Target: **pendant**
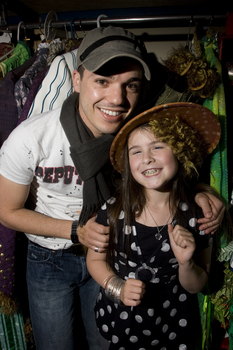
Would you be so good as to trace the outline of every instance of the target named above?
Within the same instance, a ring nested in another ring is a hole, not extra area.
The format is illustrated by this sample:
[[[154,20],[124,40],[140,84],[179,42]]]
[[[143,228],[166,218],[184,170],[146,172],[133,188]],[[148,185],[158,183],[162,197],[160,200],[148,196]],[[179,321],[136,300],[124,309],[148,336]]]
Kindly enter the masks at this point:
[[[161,240],[162,236],[160,233],[156,233],[158,234],[155,234],[155,238],[158,240]]]

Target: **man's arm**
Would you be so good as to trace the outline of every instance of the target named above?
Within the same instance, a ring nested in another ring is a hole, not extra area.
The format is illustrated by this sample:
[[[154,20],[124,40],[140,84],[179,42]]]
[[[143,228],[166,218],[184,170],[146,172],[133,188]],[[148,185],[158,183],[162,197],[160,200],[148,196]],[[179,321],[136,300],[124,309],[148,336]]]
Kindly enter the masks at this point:
[[[212,194],[210,193],[205,192],[201,192],[196,194],[195,199],[196,203],[201,207],[203,212],[204,218],[199,219],[197,223],[203,224],[198,228],[201,230],[205,230],[205,234],[211,233],[213,234],[219,227],[223,219],[225,210],[225,207],[222,201]]]
[[[72,220],[67,220],[55,219],[24,207],[30,190],[30,185],[22,185],[11,181],[0,175],[0,222],[6,227],[19,231],[37,235],[55,237],[70,239]],[[93,231],[87,233],[84,227],[78,229],[79,241],[86,246],[92,249],[96,246],[100,248],[106,248],[108,239],[107,232],[108,234],[108,228],[95,223],[97,225],[91,226]],[[85,230],[83,234],[83,230]]]

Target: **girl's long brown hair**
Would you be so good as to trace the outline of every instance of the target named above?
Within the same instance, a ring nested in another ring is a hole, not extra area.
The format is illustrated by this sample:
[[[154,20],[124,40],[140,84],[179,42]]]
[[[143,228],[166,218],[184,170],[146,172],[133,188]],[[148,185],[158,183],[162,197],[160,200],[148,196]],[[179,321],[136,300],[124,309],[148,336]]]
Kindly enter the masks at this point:
[[[115,246],[115,238],[117,238],[119,233],[119,219],[122,209],[124,212],[124,229],[127,225],[131,226],[137,217],[141,215],[147,200],[144,187],[137,182],[133,177],[130,170],[128,152],[128,134],[123,151],[124,163],[123,178],[119,180],[116,187],[115,198],[116,200],[108,207],[108,212],[110,231],[110,240],[107,255],[107,261],[110,262]],[[170,212],[176,215],[177,222],[182,226],[185,221],[185,213],[179,209],[179,203],[184,202],[189,203],[193,203],[194,209],[196,205],[194,199],[196,193],[201,192],[206,192],[214,195],[222,200],[215,190],[211,186],[204,184],[198,184],[198,168],[196,168],[194,164],[189,165],[188,156],[186,143],[184,138],[182,142],[178,142],[177,147],[174,138],[178,139],[180,132],[180,124],[176,123],[176,127],[171,129],[171,132],[173,140],[172,147],[174,155],[178,154],[182,154],[182,146],[184,149],[185,158],[180,156],[176,157],[178,161],[178,171],[171,183],[170,197],[169,200]],[[192,149],[192,153],[191,160],[198,159],[200,167],[201,151],[206,148],[201,139],[194,135],[192,138],[192,143],[190,146]],[[163,142],[167,142],[169,144],[170,141],[167,128],[162,128],[164,122],[160,121],[160,137],[162,137],[163,132],[167,140],[163,138]],[[139,128],[152,131],[150,125],[144,124],[139,127]],[[125,237],[126,237],[123,232],[124,242],[126,243]],[[173,148],[179,148],[179,152],[175,149]],[[165,125],[168,121],[164,121]],[[177,128],[179,132],[176,131]]]

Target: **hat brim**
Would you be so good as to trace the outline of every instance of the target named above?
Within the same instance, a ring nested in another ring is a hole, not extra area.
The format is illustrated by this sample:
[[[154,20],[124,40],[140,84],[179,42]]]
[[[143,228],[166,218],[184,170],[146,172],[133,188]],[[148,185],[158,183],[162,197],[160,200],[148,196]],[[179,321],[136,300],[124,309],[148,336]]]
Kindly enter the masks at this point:
[[[83,64],[84,68],[91,72],[95,72],[103,66],[108,62],[113,59],[123,57],[128,57],[133,59],[137,61],[142,65],[146,79],[149,80],[151,79],[151,74],[148,66],[144,61],[144,60],[137,56],[135,51],[133,51],[131,55],[129,52],[120,51],[116,50],[114,53],[114,50],[102,52],[100,49],[98,54],[98,49],[97,48],[94,53],[95,54],[90,54],[87,58],[82,64]]]
[[[185,102],[181,103],[177,102],[162,105],[154,107],[140,114],[129,121],[123,126],[114,139],[110,149],[110,159],[113,166],[118,172],[122,173],[124,164],[123,163],[123,151],[128,134],[137,127],[145,123],[152,121],[157,115],[164,116],[173,116],[177,115],[189,125],[200,133],[208,146],[207,153],[210,154],[216,147],[219,142],[221,135],[221,127],[219,121],[213,112],[203,106],[197,104]]]

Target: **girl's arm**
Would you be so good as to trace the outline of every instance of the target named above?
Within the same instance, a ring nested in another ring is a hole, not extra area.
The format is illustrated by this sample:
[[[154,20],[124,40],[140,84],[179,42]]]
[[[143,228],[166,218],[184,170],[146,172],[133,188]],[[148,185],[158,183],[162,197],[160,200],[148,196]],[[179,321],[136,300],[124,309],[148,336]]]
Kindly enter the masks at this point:
[[[104,287],[104,281],[107,281],[110,276],[115,275],[115,274],[108,263],[106,261],[106,253],[102,253],[96,252],[90,249],[88,249],[87,257],[86,261],[89,272],[95,280],[100,286]]]
[[[192,233],[182,227],[178,225],[173,229],[172,225],[169,225],[168,228],[169,235],[172,249],[177,260],[179,264],[179,280],[184,289],[185,289],[190,293],[197,293],[201,291],[204,287],[208,281],[208,274],[210,270],[211,260],[212,247],[209,247],[200,252],[199,257],[198,266],[193,259],[193,257],[196,247],[195,241]]]
[[[89,249],[87,255],[87,267],[90,273],[97,283],[104,288],[108,290],[108,288],[114,286],[114,283],[118,284],[119,279],[122,279],[116,275],[110,266],[106,261],[106,253],[98,253],[94,251]],[[145,292],[145,287],[144,283],[138,280],[133,279],[129,279],[123,283],[120,293],[120,300],[127,306],[135,306],[140,304],[142,298]]]

